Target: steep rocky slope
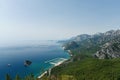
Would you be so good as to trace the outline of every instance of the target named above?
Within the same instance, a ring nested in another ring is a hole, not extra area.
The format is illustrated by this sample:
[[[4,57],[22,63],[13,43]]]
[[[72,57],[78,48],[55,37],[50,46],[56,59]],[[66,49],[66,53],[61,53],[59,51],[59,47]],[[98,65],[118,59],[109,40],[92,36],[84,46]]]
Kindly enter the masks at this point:
[[[98,58],[100,59],[109,58],[116,58],[120,57],[120,30],[112,30],[108,31],[104,33],[98,33],[93,35],[89,35],[85,34],[81,35],[78,36],[73,38],[67,42],[67,43],[62,46],[64,46],[66,50],[70,50],[76,53],[81,54],[89,54],[93,55]]]
[[[115,58],[119,58],[120,56],[120,39],[119,38],[114,40],[113,40],[110,42],[106,43],[102,46],[100,50],[95,53],[95,57],[100,59],[104,59],[109,58],[107,59]]]

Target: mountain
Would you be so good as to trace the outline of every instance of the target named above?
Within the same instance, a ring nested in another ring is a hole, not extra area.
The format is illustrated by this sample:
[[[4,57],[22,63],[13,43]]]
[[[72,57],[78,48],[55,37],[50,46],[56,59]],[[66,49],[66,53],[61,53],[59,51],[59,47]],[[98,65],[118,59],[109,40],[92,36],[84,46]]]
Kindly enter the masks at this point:
[[[76,37],[71,38],[71,40],[76,41],[74,42],[79,42],[85,40],[92,37],[90,36],[92,35],[85,34],[81,34],[83,35],[79,35]]]
[[[70,38],[69,40],[63,41],[63,48],[67,51],[72,55],[70,59],[60,65],[55,67],[51,69],[51,75],[48,77],[47,75],[43,77],[43,79],[54,80],[120,80],[120,60],[120,30],[111,30],[104,33],[99,33],[91,35],[85,34],[79,35],[75,37]]]
[[[74,56],[74,54],[87,54],[93,56],[93,55],[97,58],[101,59],[110,58],[116,58],[120,57],[120,30],[112,30],[108,31],[104,33],[99,33],[92,35],[85,34],[79,35],[71,39],[66,43],[63,46],[65,50],[71,50]]]
[[[101,48],[100,50],[95,53],[95,57],[100,59],[104,59],[109,58],[107,59],[115,58],[119,58],[120,56],[120,38],[116,39],[115,39],[109,42],[104,44]]]

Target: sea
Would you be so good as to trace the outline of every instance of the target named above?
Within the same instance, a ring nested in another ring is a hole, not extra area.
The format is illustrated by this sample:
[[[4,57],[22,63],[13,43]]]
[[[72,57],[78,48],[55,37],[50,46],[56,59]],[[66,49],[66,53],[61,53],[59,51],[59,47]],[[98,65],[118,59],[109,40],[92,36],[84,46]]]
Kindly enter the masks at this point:
[[[55,41],[44,41],[44,43],[40,42],[40,43],[38,42],[34,44],[30,44],[35,42],[30,42],[25,45],[19,45],[3,47],[0,47],[0,80],[5,80],[6,73],[7,74],[8,74],[14,79],[16,75],[18,75],[23,78],[28,75],[32,73],[36,77],[37,77],[45,71],[53,67],[59,62],[66,59],[69,59],[70,57],[68,53],[62,49],[61,44],[59,44]],[[32,64],[26,67],[25,65],[24,67],[24,63],[27,59],[28,60],[32,62]],[[55,64],[53,64],[54,62]],[[38,43],[40,44],[37,44]]]

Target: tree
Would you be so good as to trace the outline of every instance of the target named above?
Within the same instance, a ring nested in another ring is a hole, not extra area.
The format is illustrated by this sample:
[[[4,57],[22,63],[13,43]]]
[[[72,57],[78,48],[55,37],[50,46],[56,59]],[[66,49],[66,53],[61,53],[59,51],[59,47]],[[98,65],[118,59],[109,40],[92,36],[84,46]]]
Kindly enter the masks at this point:
[[[6,80],[11,80],[11,78],[9,74],[6,74]]]
[[[15,78],[15,80],[21,80],[20,76],[17,74]]]

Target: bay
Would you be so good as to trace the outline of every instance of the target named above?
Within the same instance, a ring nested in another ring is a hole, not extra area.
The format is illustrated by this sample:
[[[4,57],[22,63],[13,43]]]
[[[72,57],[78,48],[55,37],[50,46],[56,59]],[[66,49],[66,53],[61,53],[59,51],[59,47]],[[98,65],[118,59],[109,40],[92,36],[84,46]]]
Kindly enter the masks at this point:
[[[24,77],[31,73],[33,73],[36,77],[40,75],[43,72],[54,66],[54,65],[50,63],[53,62],[58,62],[62,60],[67,59],[69,58],[69,54],[63,50],[59,44],[56,43],[52,44],[44,44],[34,45],[22,46],[6,47],[0,47],[0,80],[5,80],[5,76],[6,74],[10,74],[11,77],[14,78],[16,74],[20,75],[20,77]],[[24,66],[24,62],[25,60],[29,60],[33,62],[32,63],[30,66],[26,67]],[[8,66],[9,63],[12,66]]]

